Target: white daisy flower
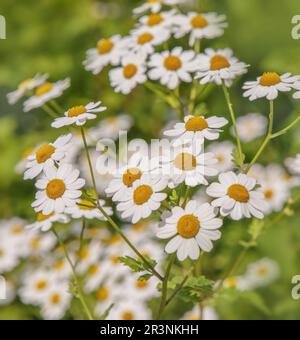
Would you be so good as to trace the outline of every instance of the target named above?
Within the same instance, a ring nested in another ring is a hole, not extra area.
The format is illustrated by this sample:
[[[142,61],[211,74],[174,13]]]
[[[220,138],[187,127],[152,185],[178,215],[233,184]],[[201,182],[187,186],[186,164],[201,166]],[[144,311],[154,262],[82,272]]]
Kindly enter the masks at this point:
[[[116,202],[121,201],[128,189],[132,188],[134,182],[140,179],[144,173],[149,172],[149,159],[146,157],[141,157],[140,153],[134,153],[130,158],[127,165],[122,166],[117,172],[114,172],[114,178],[110,182],[106,190],[105,191],[107,195],[112,196],[112,200]]]
[[[192,75],[198,68],[199,61],[194,51],[190,50],[184,51],[182,47],[176,47],[171,51],[165,51],[161,53],[156,53],[151,56],[148,65],[150,69],[148,75],[151,80],[160,80],[161,84],[165,85],[170,89],[176,89],[179,85],[181,81],[188,83],[192,82],[193,78]]]
[[[69,282],[58,282],[48,293],[45,298],[42,304],[42,308],[41,313],[42,317],[46,320],[57,320],[61,319],[69,308],[73,296],[69,292]]]
[[[121,212],[124,219],[131,217],[132,223],[136,223],[142,219],[148,218],[152,212],[158,210],[161,205],[161,202],[167,198],[167,194],[161,192],[167,187],[167,181],[165,178],[161,178],[157,176],[154,178],[147,174],[144,174],[141,179],[137,180],[133,183],[132,188],[124,193],[124,197],[122,197],[122,202],[117,205],[117,210]]]
[[[107,138],[115,140],[117,140],[119,137],[120,132],[127,131],[132,127],[133,123],[133,118],[126,114],[122,114],[120,115],[108,117],[102,120],[101,121],[97,127],[89,129],[88,133],[88,137],[90,136],[95,140],[97,141],[102,138],[102,139]]]
[[[31,78],[27,79],[21,82],[16,90],[7,94],[7,98],[10,105],[12,105],[19,101],[19,100],[29,92],[39,86],[43,84],[47,80],[48,76],[47,74],[38,74]]]
[[[234,220],[239,220],[244,217],[249,218],[253,216],[260,219],[264,217],[263,211],[265,211],[266,207],[263,194],[255,189],[257,182],[255,179],[243,174],[236,174],[232,172],[219,174],[219,183],[212,183],[207,189],[207,194],[212,197],[218,198],[211,202],[214,207],[220,207],[220,212],[222,216],[229,216]]]
[[[160,28],[171,29],[174,23],[174,19],[176,18],[175,13],[176,15],[176,10],[169,10],[171,11],[167,11],[158,13],[152,13],[148,15],[142,16],[139,20],[139,22],[140,26],[144,26],[150,28]]]
[[[27,112],[39,107],[43,106],[44,104],[53,99],[60,97],[63,93],[64,91],[70,87],[70,78],[66,78],[65,80],[55,82],[55,83],[46,82],[39,86],[35,89],[35,94],[24,102],[24,111]]]
[[[16,290],[15,283],[11,282],[13,281],[8,281],[5,277],[5,292],[1,291],[0,296],[0,307],[3,306],[7,306],[11,305],[14,301],[16,297]],[[6,294],[3,296],[1,295]]]
[[[266,208],[264,211],[265,214],[270,214],[275,211],[275,212],[279,212],[283,209],[285,204],[288,200],[290,196],[290,194],[288,189],[281,181],[280,183],[280,178],[277,178],[277,182],[273,181],[276,179],[274,177],[268,178],[270,179],[260,181],[261,188],[258,190],[263,193],[265,202],[266,204]]]
[[[122,297],[124,293],[124,288],[123,284],[118,284],[112,280],[110,279],[100,286],[100,288],[98,284],[98,288],[95,293],[96,301],[96,305],[94,311],[94,312],[96,316],[100,316],[113,304],[115,305],[119,303],[122,299]]]
[[[219,317],[215,309],[209,306],[206,306],[203,308],[202,315],[200,315],[199,307],[197,304],[192,310],[184,314],[182,320],[186,320],[193,321],[197,320],[214,321],[219,320]]]
[[[106,65],[111,65],[115,66],[119,64],[121,58],[124,53],[124,43],[122,38],[119,34],[106,39],[102,39],[97,42],[96,48],[92,48],[87,51],[87,55],[85,61],[82,63],[87,71],[91,71],[95,75],[101,72]]]
[[[300,154],[298,154],[294,157],[296,158],[288,158],[285,162],[286,165],[288,169],[291,174],[300,175]]]
[[[69,222],[70,220],[66,215],[62,214],[56,214],[52,213],[48,215],[43,215],[42,213],[38,213],[36,217],[36,222],[26,226],[26,229],[39,230],[39,229],[44,232],[45,232],[51,229],[52,225],[55,223],[61,223],[65,224]]]
[[[64,126],[74,125],[81,126],[85,125],[88,120],[92,120],[97,118],[96,112],[97,113],[102,112],[106,110],[108,108],[101,106],[101,101],[98,102],[90,102],[89,104],[85,105],[76,106],[71,108],[67,111],[64,113],[64,117],[60,117],[55,119],[51,126],[55,128],[60,128]]]
[[[278,278],[280,274],[280,270],[278,265],[275,261],[268,258],[264,258],[254,263],[249,266],[245,275],[249,281],[250,286],[254,289],[260,287],[266,286],[270,284]]]
[[[109,314],[107,318],[107,320],[124,320],[128,321],[135,320],[150,320],[151,318],[151,314],[145,304],[138,301],[127,298],[127,299],[118,303],[114,305]]]
[[[205,50],[205,53],[200,55],[199,60],[198,71],[196,75],[195,79],[200,79],[200,84],[215,83],[221,85],[223,81],[227,87],[231,86],[234,79],[237,77],[247,73],[247,69],[248,65],[240,61],[233,56],[233,52],[230,48],[216,50],[209,48]]]
[[[265,97],[269,100],[273,100],[277,98],[280,92],[290,92],[295,82],[299,80],[299,76],[292,76],[291,73],[287,73],[280,75],[275,72],[265,72],[262,76],[258,77],[256,81],[249,81],[244,83],[243,89],[246,90],[243,95],[245,97],[249,97],[249,101],[253,101],[257,99]]]
[[[0,244],[0,273],[10,272],[11,271],[18,265],[20,261],[18,252],[13,248],[15,248],[15,244],[11,242],[11,240],[6,239],[4,243],[4,239],[1,239]]]
[[[35,230],[29,230],[31,231],[27,231],[28,236],[25,241],[23,247],[24,257],[33,256],[31,257],[41,258],[50,251],[57,245],[57,240],[55,236],[51,233],[47,233],[41,234],[39,231]]]
[[[93,241],[87,245],[84,246],[78,253],[78,263],[76,269],[77,272],[81,275],[85,274],[92,265],[99,262],[101,254],[102,254],[103,250],[101,246],[101,243],[97,241]]]
[[[297,90],[294,94],[293,97],[295,99],[300,99],[300,82],[298,78],[297,81],[294,83],[293,88]]]
[[[54,167],[47,167],[44,171],[44,176],[36,182],[36,186],[39,190],[36,194],[36,199],[32,204],[32,206],[36,212],[41,212],[45,215],[49,215],[53,212],[59,214],[63,213],[66,207],[71,207],[76,204],[76,200],[82,195],[81,189],[85,184],[85,180],[80,178],[79,177],[79,170],[75,169],[69,164],[61,164],[58,169]]]
[[[258,113],[251,113],[238,117],[236,121],[237,127],[241,141],[248,143],[256,139],[256,138],[264,136],[266,133],[268,125],[268,119],[264,116]],[[234,130],[232,128],[231,131],[232,136],[235,136]]]
[[[207,151],[213,153],[215,156],[218,162],[215,166],[215,167],[219,172],[219,173],[228,171],[233,169],[234,167],[232,153],[235,147],[231,142],[227,141],[223,142],[210,144],[207,148]]]
[[[88,200],[83,199],[79,199],[81,200],[78,200],[76,206],[74,206],[66,208],[65,213],[69,214],[72,218],[76,219],[80,218],[93,219],[98,219],[103,221],[107,220],[106,219],[96,206],[96,203],[93,203]],[[109,216],[113,215],[112,208],[110,207],[105,206],[106,202],[103,200],[99,200],[100,205]]]
[[[103,262],[99,263],[98,262],[90,266],[85,274],[85,278],[84,289],[87,293],[89,293],[97,291],[96,296],[99,288],[109,275],[112,269],[111,266],[109,266],[107,262],[103,266]],[[103,285],[101,286],[105,289],[106,289]],[[100,291],[98,295],[101,295]]]
[[[219,136],[222,131],[220,128],[224,127],[228,122],[225,118],[213,116],[214,117],[195,116],[189,115],[184,118],[184,123],[177,123],[173,129],[165,131],[164,135],[169,137],[176,138],[173,145],[176,146],[188,144],[192,143],[196,143],[203,144],[205,139],[210,140],[218,140]]]
[[[200,14],[195,12],[190,12],[185,15],[179,14],[174,21],[174,35],[176,39],[181,38],[188,34],[189,34],[189,45],[193,47],[197,40],[206,39],[213,39],[222,36],[224,33],[224,29],[229,25],[225,22],[226,16],[211,12],[211,13]]]
[[[146,71],[145,60],[143,56],[130,53],[123,57],[121,62],[122,66],[114,69],[109,72],[109,75],[111,86],[115,88],[115,92],[119,93],[120,92],[126,95],[130,93],[137,85],[146,82],[147,78],[146,75]]]
[[[72,269],[66,258],[56,258],[53,262],[53,257],[51,253],[51,267],[50,269],[53,274],[57,280],[65,280],[69,279],[72,275]],[[73,254],[70,255],[71,259],[72,261],[73,259]]]
[[[155,47],[161,45],[169,39],[171,35],[170,31],[164,28],[158,28],[140,27],[135,29],[130,32],[130,36],[126,39],[126,45],[129,50],[134,53],[140,55],[145,58],[149,55],[153,54],[155,50]]]
[[[206,177],[215,176],[219,173],[213,166],[218,162],[213,153],[203,153],[201,148],[195,148],[193,145],[174,149],[168,154],[162,156],[162,163],[161,165],[163,174],[169,176],[169,187],[174,188],[184,182],[187,186],[194,187],[201,184],[208,185]]]
[[[53,143],[44,144],[38,147],[36,151],[27,158],[28,161],[26,165],[26,170],[24,174],[24,180],[36,178],[45,168],[56,165],[65,158],[69,148],[73,145],[71,144],[72,134],[71,134],[61,136]]]
[[[172,215],[166,219],[166,225],[158,229],[157,236],[158,238],[165,239],[172,238],[166,246],[165,250],[169,255],[177,251],[177,256],[180,261],[184,261],[188,257],[194,260],[198,259],[200,255],[200,250],[207,252],[210,252],[213,248],[213,241],[220,239],[222,233],[218,230],[222,225],[223,223],[221,219],[217,218],[213,207],[208,203],[200,205],[195,201],[190,201],[185,208],[178,207],[172,208]]]
[[[150,10],[152,13],[156,13],[160,12],[163,6],[171,6],[176,5],[182,2],[182,0],[143,0],[144,2],[144,4],[134,9],[134,14],[140,14]]]
[[[152,278],[148,280],[144,280],[140,279],[139,278],[140,275],[131,275],[126,278],[124,284],[124,288],[129,295],[129,296],[133,296],[139,301],[147,301],[155,297],[158,297],[159,295],[157,288],[158,283],[159,283],[157,278]]]

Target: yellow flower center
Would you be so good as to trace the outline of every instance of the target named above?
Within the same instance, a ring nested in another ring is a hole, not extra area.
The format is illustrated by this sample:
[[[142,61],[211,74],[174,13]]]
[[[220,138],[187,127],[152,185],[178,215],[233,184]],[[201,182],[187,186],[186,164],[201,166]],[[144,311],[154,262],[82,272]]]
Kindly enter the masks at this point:
[[[80,115],[84,113],[86,113],[86,111],[87,111],[85,106],[81,105],[79,106],[73,107],[69,109],[67,113],[68,117],[75,117]]]
[[[195,237],[198,233],[200,229],[200,222],[198,218],[193,215],[185,215],[180,218],[177,224],[177,231],[180,236],[187,239]]]
[[[164,19],[162,15],[158,13],[157,14],[153,14],[149,15],[147,21],[147,25],[151,27],[154,26],[158,25],[159,24],[164,21]]]
[[[164,66],[167,70],[172,71],[176,71],[182,67],[182,62],[179,57],[171,55],[164,60]]]
[[[153,192],[152,188],[148,185],[141,185],[135,189],[133,197],[134,203],[137,205],[142,205],[147,202],[148,202],[151,197],[153,193]]]
[[[129,311],[124,311],[122,314],[121,319],[124,320],[128,321],[133,320],[134,320],[134,313],[128,310]],[[149,0],[147,1],[152,2],[156,2],[152,0],[153,1]]]
[[[84,260],[88,258],[90,254],[89,249],[87,248],[83,248],[78,254],[78,256],[80,260]]]
[[[98,301],[104,301],[108,299],[109,295],[109,290],[105,287],[101,287],[101,289],[100,287],[96,293],[96,297]]]
[[[36,155],[36,159],[39,164],[42,163],[46,162],[52,155],[55,151],[55,147],[53,145],[49,144],[44,144],[46,145],[43,145],[37,150]]]
[[[64,260],[60,259],[61,260],[57,260],[54,264],[54,270],[58,271],[62,270],[65,266],[65,264]]]
[[[143,45],[150,42],[154,39],[154,36],[150,33],[143,33],[145,34],[141,34],[138,38],[138,44]]]
[[[96,265],[91,265],[88,270],[88,275],[92,276],[96,275],[99,271],[99,267]]]
[[[92,210],[96,208],[96,205],[93,203],[87,200],[83,199],[78,203],[78,207],[82,210]]]
[[[137,280],[136,283],[136,288],[141,289],[143,289],[147,287],[149,283],[148,282],[147,280]]]
[[[38,96],[42,96],[47,93],[51,91],[53,88],[53,84],[49,82],[46,82],[42,85],[38,86],[35,92],[35,95]]]
[[[50,215],[45,215],[41,213],[38,213],[36,217],[36,219],[38,222],[42,222],[49,219],[50,217],[54,215],[54,213],[48,214]]]
[[[123,74],[126,79],[132,79],[130,78],[134,77],[138,70],[137,66],[133,64],[126,64],[128,65],[124,66],[123,70]]]
[[[46,191],[47,195],[49,198],[54,200],[59,198],[62,197],[66,190],[66,188],[65,184],[62,180],[58,179],[53,179],[47,184]]]
[[[37,290],[41,291],[42,290],[46,289],[48,285],[48,282],[45,280],[41,280],[37,281],[35,286]]]
[[[204,28],[208,25],[208,22],[206,18],[205,17],[201,15],[196,15],[198,16],[194,16],[191,20],[191,24],[195,29],[199,29]]]
[[[0,249],[0,257],[3,257],[4,255],[4,251],[1,247]]]
[[[227,278],[224,282],[224,286],[227,288],[236,288],[237,286],[237,279],[234,277],[230,277],[232,278]]]
[[[55,293],[51,295],[50,300],[52,304],[56,305],[60,303],[61,301],[61,295],[57,293]]]
[[[197,160],[195,156],[191,154],[187,153],[181,153],[175,158],[174,163],[175,167],[181,170],[186,171],[190,171],[195,169],[197,165]]]
[[[24,228],[20,225],[14,225],[12,228],[11,233],[14,234],[19,234],[23,232],[24,230]]]
[[[257,272],[258,276],[263,277],[267,276],[267,275],[269,271],[267,267],[260,267]]]
[[[260,79],[260,85],[265,86],[271,86],[276,85],[281,82],[281,78],[280,77],[277,73],[273,72],[264,72]]]
[[[250,196],[248,190],[243,185],[237,184],[233,184],[235,185],[230,186],[227,193],[229,197],[235,200],[236,201],[243,203],[247,203],[249,200]]]
[[[222,69],[230,67],[230,64],[227,58],[221,55],[216,55],[212,57],[210,61],[210,69],[213,71]]]
[[[196,131],[201,131],[207,128],[208,128],[208,124],[206,120],[204,118],[200,117],[193,117],[186,122],[185,127],[187,131],[198,132]]]
[[[127,187],[131,187],[132,185],[135,181],[140,179],[142,175],[142,172],[137,168],[130,168],[126,170],[126,171],[123,175],[123,184],[127,186]]]
[[[41,244],[41,242],[39,238],[33,238],[30,242],[31,249],[36,250],[38,250]]]
[[[266,190],[264,193],[264,195],[265,199],[269,200],[273,198],[274,197],[274,193],[272,189],[268,189],[270,190]]]
[[[114,43],[109,39],[101,39],[97,44],[97,49],[100,55],[101,54],[106,54],[110,52],[113,48],[114,47]]]

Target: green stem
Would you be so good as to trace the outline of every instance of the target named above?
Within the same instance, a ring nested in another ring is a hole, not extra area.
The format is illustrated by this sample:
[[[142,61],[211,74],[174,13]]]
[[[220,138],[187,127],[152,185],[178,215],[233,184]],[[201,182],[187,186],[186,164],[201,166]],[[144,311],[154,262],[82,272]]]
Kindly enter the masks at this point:
[[[236,119],[234,111],[232,102],[230,96],[229,92],[224,81],[222,81],[222,87],[227,105],[229,110],[232,122],[236,140],[237,147],[240,158],[240,160],[243,160],[244,156],[243,157],[242,145],[239,137],[238,130],[236,122]],[[241,168],[242,166],[244,164],[241,164]]]
[[[89,320],[94,320],[94,319],[85,300],[82,287],[79,279],[77,276],[75,267],[72,262],[69,255],[65,245],[57,232],[53,226],[52,230],[58,241],[64,252],[66,258],[71,268],[74,281],[75,281],[77,290],[78,297],[87,316]]]
[[[172,266],[174,263],[176,257],[176,253],[175,253],[170,256],[170,260],[167,267],[163,282],[162,287],[162,293],[160,305],[157,317],[157,320],[160,320],[166,306],[167,298],[168,283],[171,271]]]
[[[255,155],[252,160],[247,167],[245,171],[245,173],[248,173],[252,167],[257,161],[266,147],[269,143],[272,138],[273,127],[274,121],[274,101],[270,101],[270,105],[269,122],[268,132],[262,144]]]
[[[300,120],[300,116],[298,116],[293,122],[283,129],[273,134],[272,134],[271,138],[273,139],[278,137],[286,133],[287,132],[297,124]]]
[[[48,104],[44,104],[42,107],[43,110],[53,118],[57,118],[58,116],[58,115]]]
[[[88,162],[94,190],[95,192],[97,203],[96,201],[97,208],[102,214],[113,228],[122,238],[136,255],[142,260],[152,273],[154,275],[160,280],[163,281],[163,277],[157,272],[147,260],[137,249],[129,240],[124,234],[116,223],[106,212],[101,206],[99,202],[100,198],[98,194],[97,189],[95,177],[93,168],[89,152],[89,150],[85,135],[84,129],[85,128],[81,127],[81,132],[85,150]]]
[[[63,115],[64,111],[64,109],[58,104],[56,100],[51,100],[50,103],[57,112],[61,115]]]
[[[173,293],[167,300],[165,304],[165,307],[167,307],[177,295],[181,290],[184,286],[188,279],[192,271],[192,269],[191,269],[188,274],[187,274],[179,285],[178,287]]]

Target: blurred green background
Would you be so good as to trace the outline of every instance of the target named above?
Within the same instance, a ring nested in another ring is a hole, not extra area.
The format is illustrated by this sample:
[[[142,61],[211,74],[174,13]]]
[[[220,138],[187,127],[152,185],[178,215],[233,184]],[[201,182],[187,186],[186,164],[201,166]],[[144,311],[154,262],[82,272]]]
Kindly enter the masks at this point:
[[[82,63],[87,49],[94,46],[99,38],[122,33],[124,36],[133,25],[132,9],[138,4],[139,0],[108,0],[104,1],[82,0],[21,0],[1,0],[0,14],[5,16],[7,23],[7,40],[0,40],[0,165],[0,219],[15,216],[30,218],[32,214],[30,203],[34,194],[32,183],[24,182],[21,177],[15,174],[14,168],[26,147],[33,147],[36,143],[55,137],[58,133],[49,128],[50,119],[38,110],[23,114],[21,105],[9,106],[6,100],[6,93],[15,89],[18,83],[38,72],[49,73],[52,81],[71,76],[72,86],[59,102],[65,107],[90,100],[101,99],[109,109],[106,114],[112,115],[124,112],[131,114],[135,120],[134,136],[155,137],[171,116],[165,104],[142,88],[137,90],[129,96],[116,95],[108,84],[106,71],[96,78],[83,69]],[[249,1],[233,0],[204,0],[198,2],[202,11],[214,11],[227,14],[229,26],[223,38],[208,43],[216,47],[231,47],[238,58],[251,65],[249,73],[238,83],[232,89],[234,101],[239,115],[251,112],[267,113],[267,104],[263,101],[251,103],[241,97],[241,85],[243,81],[253,79],[263,71],[291,72],[300,75],[300,40],[293,40],[291,36],[292,25],[291,20],[294,15],[300,14],[299,0],[253,0]],[[300,212],[296,212],[293,217],[273,226],[262,239],[256,252],[252,254],[254,259],[265,256],[271,257],[279,262],[282,272],[281,279],[273,287],[262,292],[270,311],[269,315],[251,307],[246,301],[229,301],[220,307],[221,316],[228,319],[241,318],[269,318],[300,319],[300,301],[293,301],[290,296],[292,275],[300,274],[300,226],[299,220]],[[294,155],[300,151],[300,128],[296,129],[266,149],[262,163],[278,162],[282,164],[285,157]],[[233,249],[245,231],[242,223],[225,232],[224,240],[218,256],[219,266],[225,265],[235,254]],[[282,95],[276,103],[276,128],[280,127],[300,111],[300,101],[291,100],[291,95]],[[217,88],[208,98],[207,104],[210,111],[222,115],[227,113],[221,93]],[[246,147],[249,158],[255,152],[257,142]],[[228,138],[228,132],[222,138]]]

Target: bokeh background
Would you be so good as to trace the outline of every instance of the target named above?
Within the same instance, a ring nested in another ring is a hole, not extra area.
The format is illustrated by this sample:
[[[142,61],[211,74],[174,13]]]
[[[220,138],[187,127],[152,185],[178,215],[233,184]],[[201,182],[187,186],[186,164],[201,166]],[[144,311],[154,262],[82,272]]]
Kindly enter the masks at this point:
[[[16,216],[30,219],[34,215],[29,205],[35,195],[32,183],[24,181],[14,170],[25,149],[45,140],[57,137],[57,132],[49,128],[50,119],[40,109],[23,114],[21,105],[9,106],[6,99],[6,93],[14,89],[20,81],[29,77],[38,72],[49,73],[52,80],[62,79],[68,76],[72,78],[72,87],[59,102],[65,107],[87,101],[101,99],[109,109],[106,114],[111,116],[125,111],[135,119],[135,125],[131,135],[148,139],[156,136],[172,114],[164,104],[145,89],[141,88],[126,96],[115,94],[109,85],[105,72],[96,77],[85,71],[82,65],[86,50],[94,45],[99,38],[121,33],[126,34],[133,24],[132,9],[140,2],[137,0],[42,0],[1,0],[0,14],[6,16],[7,26],[7,39],[0,41],[0,219]],[[293,40],[291,36],[291,20],[294,15],[300,14],[299,0],[253,0],[249,1],[231,0],[204,0],[199,2],[201,10],[207,11],[211,10],[227,14],[229,25],[224,37],[211,43],[216,47],[231,47],[239,58],[252,66],[249,71],[240,82],[235,84],[232,91],[238,115],[253,112],[267,113],[267,104],[263,101],[251,103],[241,97],[241,85],[244,80],[254,78],[264,70],[270,70],[300,74],[300,40]],[[249,255],[251,259],[267,256],[277,261],[281,269],[281,278],[274,284],[261,292],[269,311],[244,299],[233,300],[229,298],[217,307],[223,319],[253,319],[257,318],[300,319],[300,301],[294,301],[291,297],[291,278],[300,272],[300,210],[296,209],[295,214],[289,218],[273,225],[261,239],[258,248]],[[267,148],[263,156],[262,163],[277,162],[283,164],[285,156],[293,156],[300,151],[300,126]],[[214,255],[219,270],[235,257],[235,247],[245,231],[245,225],[241,223],[225,231],[221,247]],[[282,95],[276,103],[276,114],[275,127],[280,127],[288,120],[300,113],[300,101],[291,100],[291,96]],[[227,111],[220,90],[216,89],[207,99],[207,104],[212,112],[225,115]],[[0,307],[0,318],[27,318],[26,308],[16,302],[14,306]],[[246,150],[249,157],[256,151],[258,141],[248,144]],[[209,258],[205,265],[209,276]],[[228,138],[229,134],[227,130],[223,137]]]

